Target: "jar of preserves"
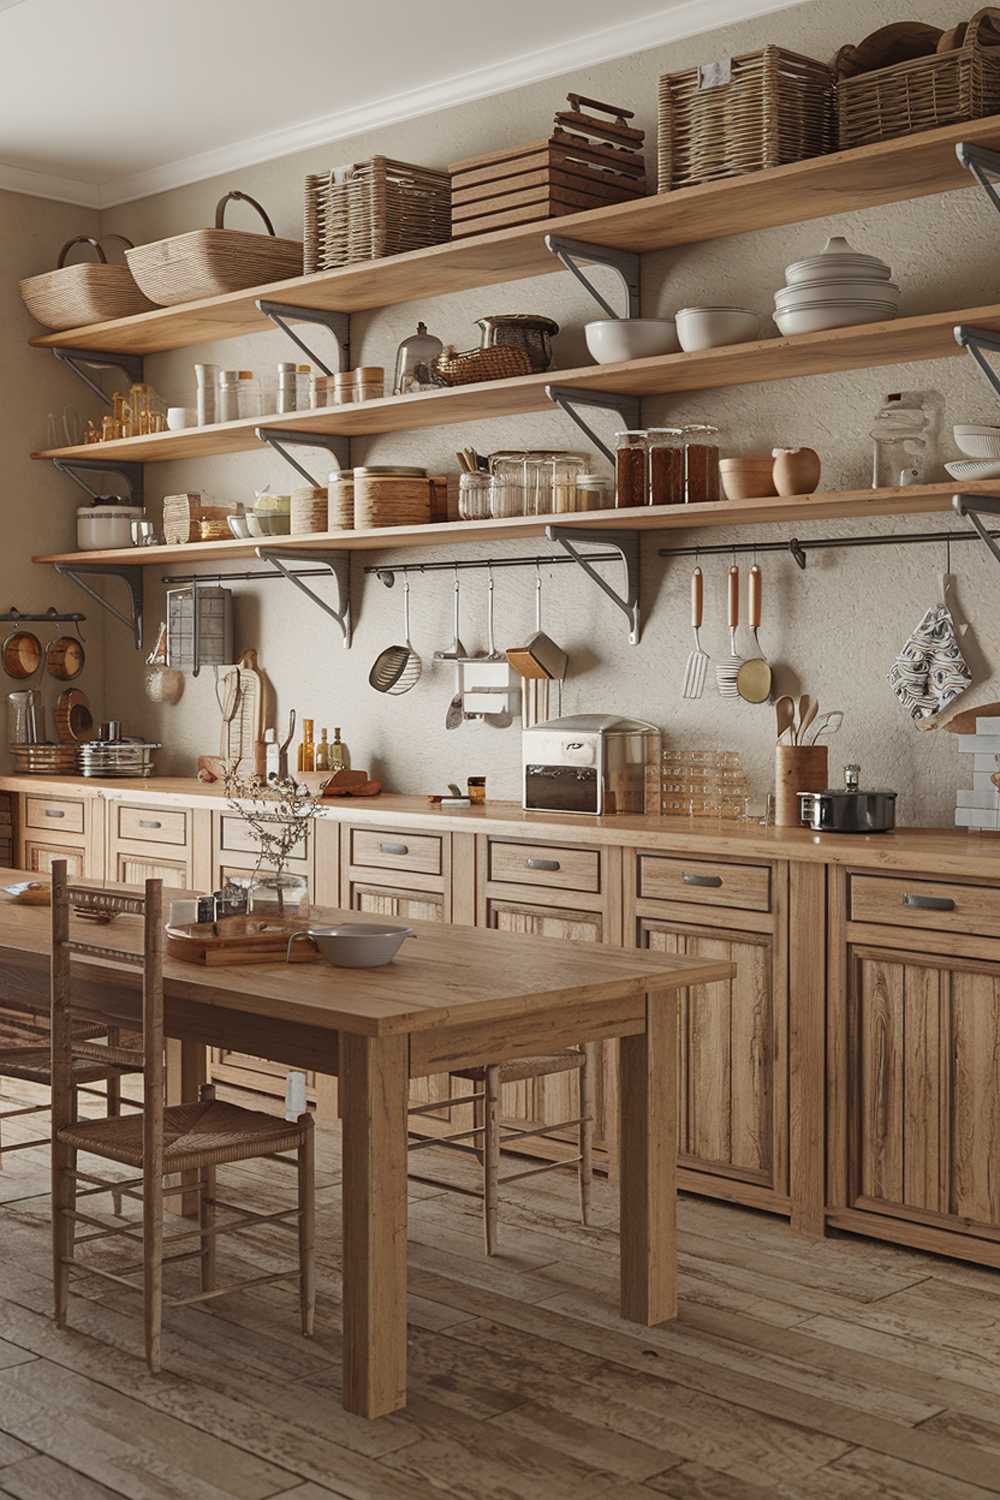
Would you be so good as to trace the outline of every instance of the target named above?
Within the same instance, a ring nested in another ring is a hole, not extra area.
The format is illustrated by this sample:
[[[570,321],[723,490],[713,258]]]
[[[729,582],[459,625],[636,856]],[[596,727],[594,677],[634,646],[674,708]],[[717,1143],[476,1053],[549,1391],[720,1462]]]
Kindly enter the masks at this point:
[[[718,500],[720,496],[719,447],[714,440],[719,429],[705,424],[690,424],[676,427],[649,429],[647,434],[648,481],[649,503],[656,505],[699,503]]]
[[[628,508],[649,504],[647,433],[645,429],[634,429],[616,433],[615,477],[615,507]]]
[[[589,511],[613,508],[614,502],[613,486],[610,477],[600,473],[587,471],[578,474],[576,480],[576,510],[581,511]]]

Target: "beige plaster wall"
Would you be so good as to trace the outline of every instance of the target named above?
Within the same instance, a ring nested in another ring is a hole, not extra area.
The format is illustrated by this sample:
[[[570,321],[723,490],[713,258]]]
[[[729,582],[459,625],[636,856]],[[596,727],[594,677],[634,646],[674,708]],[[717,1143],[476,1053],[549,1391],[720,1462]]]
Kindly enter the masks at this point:
[[[902,822],[948,824],[963,774],[953,737],[920,735],[894,702],[884,679],[893,654],[937,594],[943,547],[814,553],[804,574],[785,556],[762,557],[765,581],[764,645],[786,690],[807,689],[848,714],[831,761],[861,760],[866,781],[898,788]],[[380,648],[400,635],[400,594],[361,574],[367,555],[353,566],[359,620],[353,650],[346,654],[325,618],[286,584],[235,585],[238,644],[256,647],[272,681],[280,723],[292,705],[324,726],[342,725],[355,759],[400,791],[431,790],[485,772],[493,795],[517,796],[520,740],[517,727],[501,730],[472,725],[444,733],[452,673],[429,665],[431,653],[450,639],[450,574],[414,580],[415,643],[428,664],[421,684],[404,699],[382,699],[367,686],[368,667]],[[654,143],[656,85],[662,72],[775,41],[822,59],[896,15],[869,0],[812,4],[400,125],[105,212],[102,223],[143,241],[209,223],[220,192],[237,184],[265,202],[281,234],[299,232],[303,175],[379,151],[435,165],[543,134],[569,87],[630,104]],[[644,264],[645,311],[654,315],[691,302],[740,302],[767,315],[786,262],[817,250],[834,231],[892,263],[909,313],[995,301],[1000,290],[997,219],[978,193],[964,192],[651,255]],[[769,785],[773,739],[771,711],[722,701],[711,690],[696,704],[680,699],[691,563],[658,559],[657,546],[681,540],[675,533],[644,536],[642,573],[646,623],[640,646],[628,646],[622,620],[583,577],[567,567],[546,571],[546,625],[571,654],[563,711],[615,711],[653,719],[673,746],[739,748],[761,797]],[[869,480],[871,418],[884,393],[905,388],[931,391],[943,410],[946,439],[939,458],[952,457],[948,430],[954,421],[996,421],[996,405],[963,359],[762,385],[644,404],[644,422],[717,421],[729,453],[808,443],[822,452],[825,488],[861,486]],[[464,348],[476,343],[475,317],[499,310],[543,311],[562,323],[556,366],[585,362],[581,329],[594,310],[569,276],[556,275],[354,318],[354,363],[392,365],[397,344],[423,318],[439,336]],[[105,698],[108,710],[167,743],[163,768],[180,773],[217,744],[218,718],[211,673],[189,683],[179,707],[156,710],[143,697],[140,663],[114,625]],[[354,462],[401,461],[448,467],[463,442],[482,449],[577,445],[574,431],[560,415],[545,414],[354,443]],[[1000,697],[997,663],[1000,572],[980,545],[953,548],[960,598],[973,628],[980,694]],[[222,498],[245,499],[264,481],[289,488],[290,470],[267,454],[147,467],[149,494],[203,488]],[[195,357],[260,371],[291,352],[280,334],[263,335],[150,359],[149,375],[171,403],[190,400]],[[532,573],[505,571],[496,576],[501,643],[511,643],[531,628]],[[728,558],[707,559],[707,649],[725,651],[723,580]],[[484,646],[485,573],[466,575],[464,636],[468,647]],[[921,16],[944,25],[954,21],[954,0],[929,0]],[[158,569],[147,576],[147,618],[160,617]],[[837,533],[835,522],[800,525],[801,536]],[[419,557],[470,557],[473,551],[442,549]],[[324,455],[306,449],[304,457],[323,472]],[[787,533],[760,528],[755,539],[771,541]],[[725,540],[754,540],[751,532],[732,532]],[[914,529],[951,523],[925,517]],[[530,553],[523,544],[493,552]],[[609,437],[616,422],[599,418]],[[838,528],[857,535],[862,522]]]
[[[78,233],[96,234],[99,220],[95,212],[16,193],[0,192],[0,327],[3,331],[3,351],[0,360],[0,445],[4,467],[2,525],[0,532],[0,611],[15,606],[23,612],[43,611],[53,604],[60,611],[80,611],[89,617],[81,628],[86,639],[87,667],[74,685],[86,691],[97,714],[102,710],[104,621],[100,610],[55,570],[32,565],[29,558],[70,537],[79,493],[75,485],[48,465],[31,461],[30,451],[46,446],[50,411],[61,421],[66,406],[81,412],[92,409],[92,400],[71,374],[50,355],[28,348],[28,341],[39,329],[26,311],[18,291],[18,280],[54,266],[61,244]],[[46,707],[48,734],[53,734],[52,708],[62,685],[43,673],[25,683],[4,677],[5,692],[23,687],[40,687]],[[30,626],[44,643],[71,626]],[[2,738],[4,765],[8,764],[7,735]],[[2,637],[15,627],[2,626]]]

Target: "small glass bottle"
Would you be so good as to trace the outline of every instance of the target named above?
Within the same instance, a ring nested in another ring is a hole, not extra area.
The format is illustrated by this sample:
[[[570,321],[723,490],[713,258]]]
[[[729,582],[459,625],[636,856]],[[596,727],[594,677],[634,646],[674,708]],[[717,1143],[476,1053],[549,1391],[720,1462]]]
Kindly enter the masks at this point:
[[[221,370],[219,378],[217,414],[219,422],[228,422],[238,420],[238,392],[239,372],[235,370]]]
[[[252,370],[240,370],[238,374],[237,393],[237,414],[240,419],[253,419],[263,415],[260,386]]]
[[[578,511],[613,509],[613,493],[610,478],[599,472],[584,472],[577,475],[576,486],[576,507]]]
[[[303,772],[310,772],[315,770],[314,720],[308,718],[303,720],[303,737],[298,749],[298,769]]]
[[[282,414],[296,410],[296,367],[294,362],[282,361],[277,364],[277,390],[276,413]]]
[[[486,776],[469,776],[467,780],[467,791],[470,802],[474,804],[485,802],[487,781]]]
[[[320,739],[315,750],[314,764],[316,771],[328,771],[330,767],[330,747],[327,728],[322,728]]]
[[[332,772],[350,768],[350,756],[348,748],[341,738],[341,730],[338,726],[334,728],[334,740],[329,748],[329,767]]]
[[[295,410],[308,410],[310,406],[310,394],[312,374],[312,367],[307,364],[300,364],[295,367],[296,371],[295,380]]]

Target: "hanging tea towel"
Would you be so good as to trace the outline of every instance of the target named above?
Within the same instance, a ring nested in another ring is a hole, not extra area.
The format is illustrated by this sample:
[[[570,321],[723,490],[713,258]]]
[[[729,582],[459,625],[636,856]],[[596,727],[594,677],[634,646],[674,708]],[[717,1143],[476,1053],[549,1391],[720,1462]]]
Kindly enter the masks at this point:
[[[923,720],[944,710],[970,685],[972,678],[961,651],[952,614],[947,605],[939,604],[929,609],[893,662],[887,678],[895,695],[915,720]]]

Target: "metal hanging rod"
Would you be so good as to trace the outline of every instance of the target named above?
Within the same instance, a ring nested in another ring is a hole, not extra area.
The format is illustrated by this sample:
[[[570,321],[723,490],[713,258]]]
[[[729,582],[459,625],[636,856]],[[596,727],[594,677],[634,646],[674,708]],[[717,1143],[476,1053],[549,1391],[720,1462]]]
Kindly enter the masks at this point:
[[[657,549],[660,557],[682,557],[720,555],[742,555],[772,553],[789,553],[802,570],[806,568],[806,553],[811,550],[874,547],[892,545],[901,546],[934,543],[949,543],[981,540],[979,532],[937,531],[916,533],[890,533],[859,537],[801,539],[795,538],[778,542],[723,544]],[[1000,538],[1000,532],[985,533],[995,539]]]
[[[211,573],[180,575],[163,575],[160,582],[167,585],[187,585],[194,583],[245,581],[254,583],[279,580],[283,575],[278,571],[222,571]],[[329,577],[329,567],[298,570],[289,576],[306,578],[313,577]]]
[[[69,623],[80,624],[86,620],[86,615],[76,612],[57,612],[53,606],[44,612],[22,612],[12,605],[7,611],[0,613],[0,623]]]
[[[397,574],[444,572],[453,572],[457,570],[493,570],[503,568],[517,568],[561,566],[577,562],[572,556],[538,556],[476,560],[383,565],[369,565],[364,568],[365,575],[374,574],[388,587],[392,587]],[[588,562],[621,562],[620,553],[607,552],[588,556]]]

